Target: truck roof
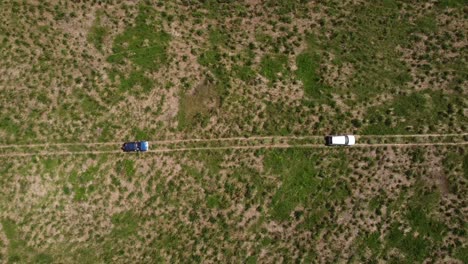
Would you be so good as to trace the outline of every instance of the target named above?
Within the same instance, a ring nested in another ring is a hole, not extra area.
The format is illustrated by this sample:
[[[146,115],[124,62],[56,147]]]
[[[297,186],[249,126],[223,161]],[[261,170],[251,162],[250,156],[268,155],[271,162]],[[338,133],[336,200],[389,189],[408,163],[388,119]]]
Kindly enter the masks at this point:
[[[331,138],[332,144],[337,145],[354,145],[355,143],[355,137],[352,135],[339,135],[337,136],[332,136]]]
[[[149,149],[149,145],[148,141],[141,141],[140,144],[140,150],[143,151],[147,151]]]
[[[346,139],[345,136],[332,136],[332,144],[336,144],[343,145],[346,143]]]

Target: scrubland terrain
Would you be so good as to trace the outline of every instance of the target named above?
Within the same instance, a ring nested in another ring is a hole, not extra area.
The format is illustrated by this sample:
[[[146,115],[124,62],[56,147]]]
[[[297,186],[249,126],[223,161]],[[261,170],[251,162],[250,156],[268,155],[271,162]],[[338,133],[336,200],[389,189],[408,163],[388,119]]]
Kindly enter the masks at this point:
[[[468,156],[467,149],[468,97],[467,4],[459,0],[421,1],[343,1],[271,0],[217,1],[213,0],[141,1],[0,1],[0,263],[172,263],[176,262],[233,263],[468,263],[467,236]],[[359,146],[347,148],[323,148],[323,134],[357,133]],[[119,153],[120,142],[149,139],[152,151],[148,153]]]

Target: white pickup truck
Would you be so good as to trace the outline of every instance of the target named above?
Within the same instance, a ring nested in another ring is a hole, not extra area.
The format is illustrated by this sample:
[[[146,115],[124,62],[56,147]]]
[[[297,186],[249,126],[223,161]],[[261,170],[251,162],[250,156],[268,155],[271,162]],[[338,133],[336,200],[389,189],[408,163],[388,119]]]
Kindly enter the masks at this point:
[[[353,135],[329,135],[325,137],[325,145],[330,146],[350,146],[355,144],[356,142],[355,136]]]

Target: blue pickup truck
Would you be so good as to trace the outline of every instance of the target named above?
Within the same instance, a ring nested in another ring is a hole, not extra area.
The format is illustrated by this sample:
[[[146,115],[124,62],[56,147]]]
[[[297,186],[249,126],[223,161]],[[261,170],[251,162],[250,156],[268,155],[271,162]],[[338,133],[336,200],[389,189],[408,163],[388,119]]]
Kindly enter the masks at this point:
[[[122,145],[121,149],[125,152],[144,152],[148,151],[149,147],[149,145],[148,141],[139,141],[135,142],[127,142]]]

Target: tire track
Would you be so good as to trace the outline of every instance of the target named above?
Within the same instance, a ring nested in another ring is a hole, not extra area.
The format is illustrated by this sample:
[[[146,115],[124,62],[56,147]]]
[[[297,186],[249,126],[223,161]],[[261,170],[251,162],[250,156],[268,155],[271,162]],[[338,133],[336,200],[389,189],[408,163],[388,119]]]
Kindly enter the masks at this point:
[[[43,156],[60,156],[73,155],[77,155],[106,154],[124,154],[124,152],[115,150],[116,151],[82,151],[72,152],[68,151],[48,152],[39,152],[33,153],[19,152],[3,154],[0,154],[0,157],[22,157]]]
[[[196,147],[155,149],[147,151],[146,153],[165,153],[176,152],[197,151],[224,150],[269,149],[307,148],[320,148],[337,149],[340,147],[331,147],[320,144],[303,144],[299,145],[281,144],[260,144],[262,145],[242,146],[235,146],[209,147]],[[131,154],[116,150],[114,151],[80,151],[72,152],[68,151],[54,152],[21,153],[20,152],[14,153],[0,154],[0,157],[13,157],[48,156],[76,155],[107,154],[115,154],[126,155]],[[445,143],[442,142],[438,143],[387,143],[365,144],[357,144],[348,148],[364,148],[387,147],[407,147],[442,146],[453,146],[468,145],[468,142],[452,143]],[[135,154],[141,154],[138,152],[132,152]]]
[[[400,137],[404,138],[413,137],[453,137],[458,136],[462,137],[464,136],[468,136],[468,133],[462,133],[458,134],[402,134],[382,135],[356,135],[356,137],[361,138],[393,138]]]
[[[163,140],[157,140],[149,141],[150,144],[170,144],[194,142],[215,142],[244,141],[267,140],[285,140],[317,139],[324,138],[324,136],[314,135],[310,135],[306,136],[263,136],[241,137],[213,138],[201,138],[185,139]],[[81,142],[59,143],[49,143],[27,144],[18,144],[0,145],[0,149],[10,148],[39,147],[69,146],[101,146],[120,145],[124,142],[122,141],[114,142]],[[413,134],[391,135],[354,135],[358,138],[395,138],[400,137],[404,138],[415,137],[443,137],[468,136],[468,133],[463,133],[459,134]]]
[[[263,145],[243,146],[233,146],[211,147],[190,147],[184,148],[162,149],[150,150],[147,152],[152,153],[179,152],[188,151],[216,150],[232,150],[255,149],[266,149],[277,148],[281,149],[290,148],[320,148],[337,149],[341,147],[331,147],[321,144],[303,144],[299,145],[283,144],[261,144]],[[447,146],[468,145],[468,142],[454,143],[445,143],[442,142],[438,143],[392,143],[362,144],[358,144],[345,148],[351,148],[362,147],[366,148],[379,147],[406,147],[429,146]]]
[[[353,146],[352,147],[352,148],[365,147],[405,147],[426,146],[452,146],[467,145],[468,143],[467,141],[463,142],[457,142],[459,143],[453,142],[437,142],[417,143],[369,143],[357,144]]]
[[[95,146],[112,145],[117,145],[117,144],[121,145],[123,143],[121,142],[82,142],[84,143],[78,142],[74,142],[76,143],[48,143],[28,144],[18,144],[0,145],[0,149],[9,148],[21,148],[28,147],[32,148],[37,147],[51,147],[70,146],[90,146],[97,145]]]
[[[144,153],[159,153],[180,152],[191,151],[214,150],[224,150],[255,149],[282,148],[293,148],[297,147],[304,148],[326,148],[326,146],[319,144],[287,145],[289,144],[261,144],[263,145],[241,146],[234,146],[212,147],[197,147],[175,148],[170,148],[156,149],[150,150],[146,152],[135,152],[111,151],[80,151],[72,152],[68,151],[54,152],[40,152],[34,153],[18,152],[14,153],[0,154],[0,157],[17,157],[40,156],[51,156],[55,155],[59,156],[66,155],[79,155],[102,154],[121,154],[125,155],[140,154],[144,155]]]
[[[183,139],[165,140],[161,140],[147,141],[151,144],[171,144],[193,142],[214,142],[243,141],[268,140],[270,140],[279,139],[277,140],[287,139],[291,140],[296,139],[316,139],[325,137],[323,136],[317,136],[313,135],[311,136],[263,136],[241,137],[215,138],[204,138]],[[123,141],[117,142],[90,142],[60,143],[50,143],[28,144],[20,144],[0,145],[0,149],[5,148],[10,148],[33,147],[43,147],[66,146],[90,146],[97,145],[101,146],[110,145],[122,145]]]

